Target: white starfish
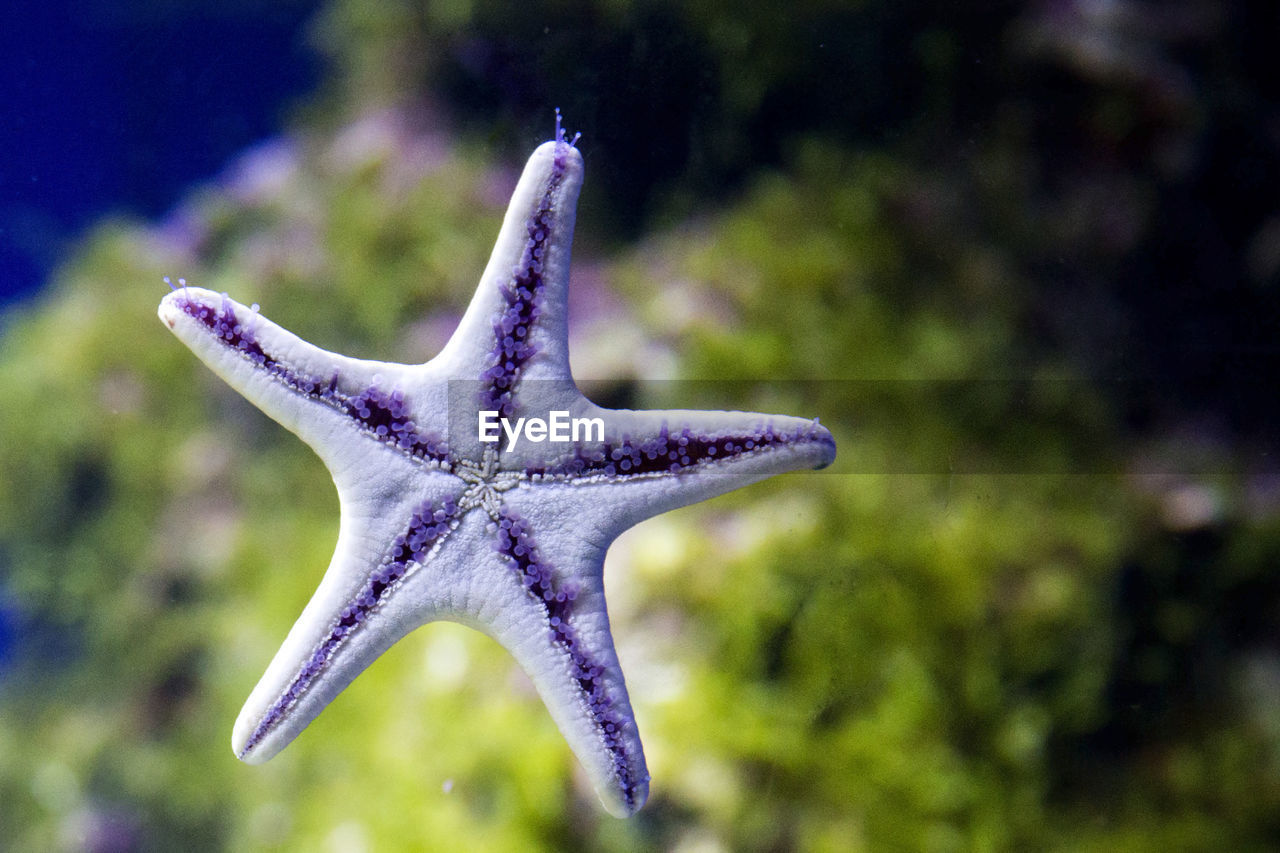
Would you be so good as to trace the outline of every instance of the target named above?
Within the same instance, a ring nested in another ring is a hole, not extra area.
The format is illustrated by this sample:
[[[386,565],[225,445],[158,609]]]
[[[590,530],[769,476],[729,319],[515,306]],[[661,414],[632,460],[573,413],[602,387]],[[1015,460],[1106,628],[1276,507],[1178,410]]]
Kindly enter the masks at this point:
[[[159,306],[161,320],[221,378],[312,447],[328,467],[339,493],[341,518],[336,552],[317,590],[244,706],[233,730],[233,751],[248,763],[264,762],[286,746],[374,659],[414,628],[439,618],[468,624],[496,638],[525,669],[610,813],[633,814],[648,797],[648,772],[606,616],[602,571],[606,548],[621,531],[654,514],[714,496],[783,471],[830,464],[836,451],[830,434],[814,420],[736,412],[604,410],[580,395],[569,372],[567,310],[570,249],[584,161],[558,126],[555,139],[534,151],[514,193],[493,253],[468,310],[442,353],[424,365],[405,365],[352,359],[316,348],[227,297],[181,283]],[[568,442],[480,441],[479,412],[489,410],[508,418],[601,418],[604,440]]]

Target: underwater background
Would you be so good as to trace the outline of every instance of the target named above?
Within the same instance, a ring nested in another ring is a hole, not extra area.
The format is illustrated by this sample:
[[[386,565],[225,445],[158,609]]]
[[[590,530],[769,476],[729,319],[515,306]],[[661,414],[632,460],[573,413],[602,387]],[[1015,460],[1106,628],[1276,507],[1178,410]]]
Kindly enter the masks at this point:
[[[1269,850],[1280,841],[1280,480],[1276,438],[1280,252],[1280,79],[1273,56],[1280,11],[1265,2],[1062,0],[981,4],[803,1],[784,11],[735,3],[334,0],[316,4],[63,2],[22,6],[2,35],[8,95],[0,232],[0,850]],[[627,822],[604,814],[527,678],[495,642],[456,624],[429,624],[386,653],[279,756],[259,768],[239,763],[229,747],[232,720],[327,566],[337,534],[337,496],[318,458],[198,364],[154,316],[167,275],[228,293],[320,347],[366,358],[422,362],[444,343],[474,290],[523,158],[551,134],[559,106],[587,161],[570,294],[573,369],[592,397],[608,405],[718,407],[818,415],[836,436],[840,456],[829,470],[788,475],[642,523],[611,547],[605,570],[615,634],[653,777],[650,802]]]

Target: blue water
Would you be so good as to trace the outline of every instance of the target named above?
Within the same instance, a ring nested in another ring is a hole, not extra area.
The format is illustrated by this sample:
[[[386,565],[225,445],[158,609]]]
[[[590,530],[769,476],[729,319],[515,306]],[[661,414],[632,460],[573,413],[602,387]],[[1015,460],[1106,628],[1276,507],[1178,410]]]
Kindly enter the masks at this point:
[[[321,69],[320,59],[306,45],[305,27],[319,0],[248,0],[136,2],[129,0],[20,0],[7,8],[0,29],[0,261],[0,306],[38,289],[86,226],[109,212],[155,217],[173,205],[191,184],[214,177],[234,153],[282,128],[290,105],[314,87]]]
[[[16,616],[12,609],[0,604],[0,667],[4,664],[7,658],[7,653],[14,640]]]
[[[6,606],[0,599],[0,675],[2,675],[9,661],[18,637],[18,615],[16,609]]]

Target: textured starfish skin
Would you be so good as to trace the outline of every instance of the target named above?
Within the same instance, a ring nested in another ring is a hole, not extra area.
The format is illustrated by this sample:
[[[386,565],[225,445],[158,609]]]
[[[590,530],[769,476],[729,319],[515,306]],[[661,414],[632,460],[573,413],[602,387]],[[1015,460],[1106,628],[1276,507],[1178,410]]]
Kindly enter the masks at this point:
[[[626,817],[644,805],[649,775],[609,627],[602,577],[605,549],[620,532],[646,518],[789,470],[827,466],[836,455],[832,437],[814,420],[736,412],[604,410],[580,395],[569,371],[567,324],[570,248],[583,165],[578,149],[557,130],[557,138],[537,148],[522,174],[478,290],[453,337],[437,357],[419,366],[350,359],[316,348],[222,294],[184,285],[165,296],[158,311],[163,322],[221,378],[313,448],[331,472],[340,498],[341,518],[336,551],[320,585],[248,699],[233,729],[232,748],[247,763],[264,762],[286,746],[367,666],[409,631],[440,618],[470,625],[496,638],[527,672],[609,812]],[[599,417],[605,425],[604,442],[483,444],[476,427],[479,410],[496,410],[513,420],[567,410],[574,417]]]

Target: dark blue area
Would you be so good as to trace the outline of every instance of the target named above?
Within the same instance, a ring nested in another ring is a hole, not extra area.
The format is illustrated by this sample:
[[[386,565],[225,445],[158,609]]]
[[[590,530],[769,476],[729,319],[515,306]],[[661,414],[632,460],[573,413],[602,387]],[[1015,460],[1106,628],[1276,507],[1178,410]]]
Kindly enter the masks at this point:
[[[0,305],[38,289],[63,256],[71,240],[91,222],[110,212],[154,217],[172,206],[191,183],[213,178],[238,150],[281,129],[290,105],[315,86],[321,67],[320,58],[307,47],[305,27],[319,5],[319,0],[130,2],[126,0],[22,0],[8,10],[0,34],[0,86],[5,102],[0,135]]]
[[[7,605],[4,601],[0,598],[0,673],[2,673],[17,639],[17,613]]]
[[[69,625],[51,620],[49,613],[21,606],[7,594],[0,574],[0,690],[13,683],[13,678],[24,671],[30,674],[47,675],[81,659],[85,652],[82,625]]]

